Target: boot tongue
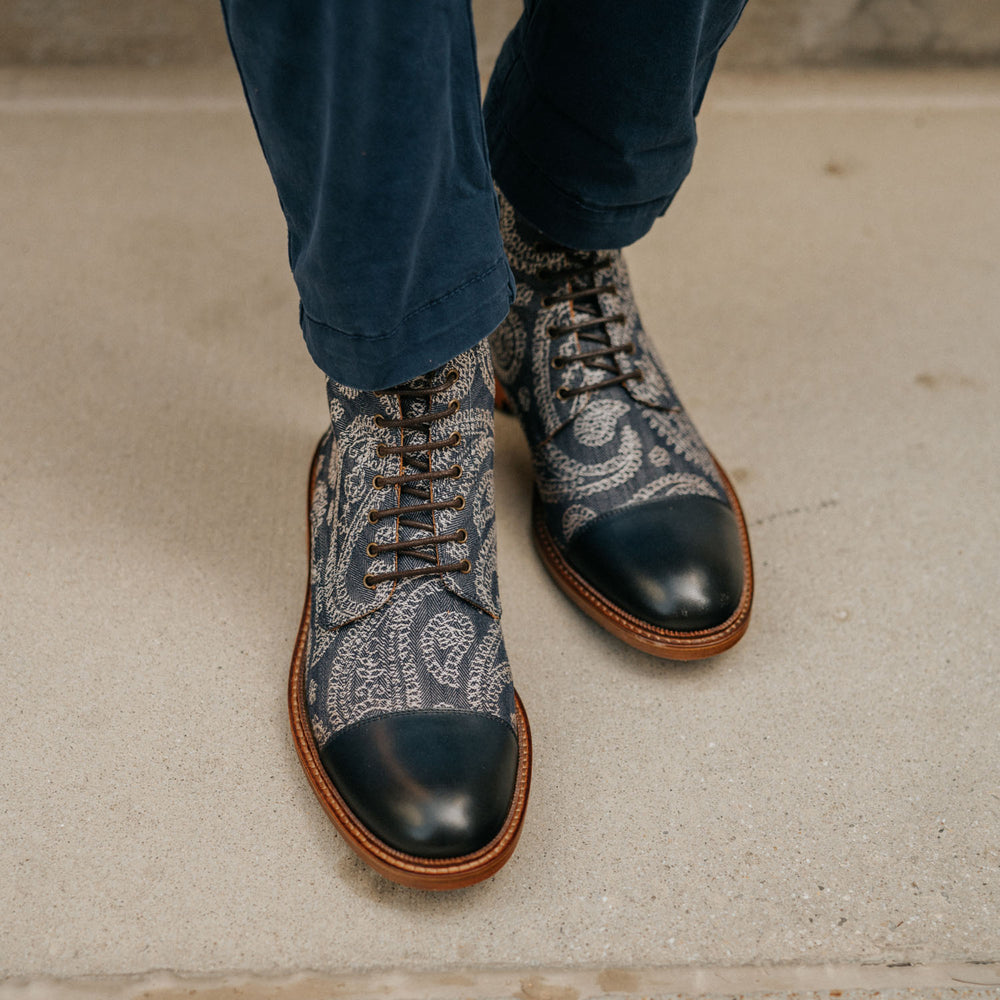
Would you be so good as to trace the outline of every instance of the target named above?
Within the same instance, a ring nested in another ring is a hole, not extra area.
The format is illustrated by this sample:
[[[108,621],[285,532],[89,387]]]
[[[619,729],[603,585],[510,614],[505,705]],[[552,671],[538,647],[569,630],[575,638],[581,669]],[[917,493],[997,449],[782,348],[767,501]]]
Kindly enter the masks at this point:
[[[600,251],[565,251],[567,270],[574,268],[588,268],[583,274],[573,275],[570,279],[570,290],[575,291],[601,287],[609,284],[608,267],[597,267],[602,256]],[[596,293],[575,297],[571,304],[572,325],[583,324],[590,320],[613,315],[615,310],[613,300],[602,307],[602,294]],[[611,346],[612,340],[607,325],[595,325],[580,330],[576,335],[580,351],[585,352]],[[619,374],[620,368],[609,355],[581,362],[595,374],[587,381],[601,381],[609,376]]]
[[[595,266],[601,255],[602,251],[586,251],[574,250],[555,243],[540,233],[533,243],[532,249],[538,254],[545,255],[548,259],[545,266],[556,272],[563,271],[570,272],[583,268],[589,269],[583,274],[574,274],[570,280],[570,289],[574,291],[601,285],[601,281],[597,280]],[[599,299],[597,295],[575,298],[571,306],[576,316],[597,318],[602,315]]]
[[[597,318],[603,315],[598,294],[574,298],[572,305],[573,311],[577,318]],[[571,280],[571,286],[574,290],[595,287],[600,287],[603,282],[598,277],[596,269],[584,275],[576,275]],[[592,328],[584,332],[586,336],[604,343],[607,339],[599,328]],[[596,260],[596,254],[580,254],[580,266],[588,266]]]
[[[611,284],[617,272],[617,253],[612,250],[577,250],[558,244],[514,211],[513,222],[518,238],[525,244],[527,269],[540,275],[549,272],[553,275],[566,274],[566,279],[559,292],[575,292]],[[619,311],[619,300],[616,296],[595,294],[575,296],[568,305],[569,319],[566,325],[576,325],[614,315]],[[569,336],[558,340],[563,354],[584,353],[612,346],[615,335],[607,325],[595,324],[577,332],[572,340]],[[578,373],[584,384],[597,384],[621,374],[622,368],[616,357],[609,354],[580,362]],[[589,394],[577,401],[573,413],[581,413],[598,395]],[[599,392],[617,395],[627,394],[628,389],[623,386],[610,386]]]
[[[423,540],[435,534],[434,515],[432,511],[417,511],[402,515],[397,520],[399,541]],[[398,568],[402,570],[420,567],[439,561],[437,547],[431,544],[410,550],[403,549],[398,555]],[[411,396],[405,395],[399,396],[401,415],[405,419],[420,417],[440,407],[435,405],[437,398],[427,395]],[[400,487],[398,506],[404,507],[429,502],[433,497],[435,484],[422,481]],[[406,447],[425,445],[434,437],[435,423],[402,429],[400,442]],[[415,474],[427,470],[429,462],[433,468],[432,452],[418,451],[405,457],[401,465],[401,475]],[[437,370],[412,380],[401,387],[407,390],[427,390],[443,381],[441,371]]]

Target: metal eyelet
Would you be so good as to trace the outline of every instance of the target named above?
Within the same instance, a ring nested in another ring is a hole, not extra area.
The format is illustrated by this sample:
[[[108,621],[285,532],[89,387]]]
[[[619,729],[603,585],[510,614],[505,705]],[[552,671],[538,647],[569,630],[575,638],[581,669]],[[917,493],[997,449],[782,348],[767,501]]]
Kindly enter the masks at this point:
[[[629,355],[634,355],[636,350],[635,345],[632,341],[627,345],[626,352]]]
[[[459,565],[459,570],[464,574],[469,573],[472,567],[471,562],[467,559],[463,559]]]
[[[459,529],[457,543],[462,544],[466,542],[468,538],[467,533],[465,529]]]
[[[550,308],[553,304],[549,296],[543,296],[540,302],[541,308]]]
[[[445,373],[448,380],[453,384],[459,381],[460,377],[460,373],[455,369],[450,369]]]
[[[368,517],[369,523],[373,524],[377,524],[379,520],[378,512],[371,509],[368,513]]]
[[[561,386],[557,389],[555,394],[559,400],[565,401],[569,398],[569,394],[564,386]]]
[[[386,488],[386,483],[384,477],[378,474],[373,477],[372,484],[372,488],[379,490]]]
[[[363,578],[363,583],[366,588],[375,590],[377,587],[377,583],[373,582],[374,578],[371,574],[366,574]]]
[[[462,467],[456,463],[449,471],[449,477],[457,479],[461,477],[463,473]]]
[[[456,496],[455,500],[452,505],[455,510],[463,510],[465,507],[465,496],[461,495]]]
[[[636,383],[641,383],[645,381],[645,377],[644,372],[640,369],[636,369],[637,376],[636,379]]]
[[[554,369],[562,369],[565,365],[564,359],[560,356],[551,358],[551,367]]]
[[[376,558],[379,554],[377,550],[378,547],[376,543],[369,543],[366,548],[367,555],[371,558]]]
[[[461,404],[459,399],[453,399],[449,405],[449,411],[453,414],[458,412]]]
[[[384,417],[380,414],[376,414],[372,416],[372,420],[375,426],[379,428],[385,428]]]
[[[453,447],[459,445],[462,441],[462,436],[460,432],[456,431],[452,433],[449,439],[449,446]]]
[[[381,458],[388,457],[387,446],[381,443],[376,446],[376,455]]]

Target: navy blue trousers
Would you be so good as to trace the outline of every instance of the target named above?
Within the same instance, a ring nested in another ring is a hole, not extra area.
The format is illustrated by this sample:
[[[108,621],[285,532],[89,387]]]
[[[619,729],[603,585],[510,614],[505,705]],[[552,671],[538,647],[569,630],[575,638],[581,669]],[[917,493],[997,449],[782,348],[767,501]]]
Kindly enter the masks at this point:
[[[387,388],[442,364],[488,335],[505,317],[515,289],[499,236],[494,182],[523,217],[553,240],[576,249],[618,248],[638,240],[666,209],[690,168],[696,140],[695,118],[718,52],[747,0],[526,0],[524,12],[502,49],[482,105],[469,0],[223,0],[227,29],[257,131],[287,221],[290,262],[301,300],[301,325],[311,356],[331,378],[359,389]]]

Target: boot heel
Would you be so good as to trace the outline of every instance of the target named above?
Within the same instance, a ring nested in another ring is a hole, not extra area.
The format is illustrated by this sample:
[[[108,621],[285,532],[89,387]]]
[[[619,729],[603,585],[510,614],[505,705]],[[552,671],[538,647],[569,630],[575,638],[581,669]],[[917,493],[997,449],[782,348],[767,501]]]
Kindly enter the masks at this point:
[[[495,410],[512,415],[514,412],[514,408],[508,396],[498,380],[495,378]]]

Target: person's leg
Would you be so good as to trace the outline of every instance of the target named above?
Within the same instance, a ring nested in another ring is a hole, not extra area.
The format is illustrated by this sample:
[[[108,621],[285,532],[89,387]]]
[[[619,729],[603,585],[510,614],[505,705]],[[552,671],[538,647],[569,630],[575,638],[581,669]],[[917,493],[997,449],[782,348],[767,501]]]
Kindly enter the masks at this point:
[[[580,250],[627,246],[645,234],[667,207],[690,169],[696,142],[695,119],[720,47],[734,27],[747,0],[618,0],[612,6],[603,0],[526,0],[524,13],[506,41],[491,78],[484,106],[494,179],[519,213],[554,241]]]
[[[512,280],[501,246],[479,101],[479,80],[468,0],[436,0],[412,4],[373,0],[223,0],[227,28],[257,130],[288,225],[290,261],[302,304],[301,323],[312,358],[332,379],[364,390],[397,384],[440,365],[483,339],[504,318],[513,294]]]
[[[487,162],[468,0],[401,3],[379,0],[225,0],[228,29],[260,138],[288,222],[290,259],[302,301],[302,326],[312,355],[326,373],[331,426],[316,451],[310,483],[310,578],[288,686],[295,745],[317,797],[353,849],[377,871],[405,885],[449,890],[493,875],[512,853],[524,814],[531,761],[527,719],[514,691],[500,625],[493,491],[493,376],[486,336],[507,312],[512,280],[499,238],[497,205]]]
[[[739,640],[748,625],[753,587],[747,528],[731,485],[687,418],[640,322],[620,248],[643,235],[666,208],[689,170],[695,143],[695,118],[718,48],[737,19],[743,0],[623,0],[612,7],[597,0],[528,0],[523,17],[507,41],[488,90],[486,112],[495,180],[503,193],[501,222],[505,246],[518,283],[518,299],[491,341],[498,379],[530,440],[535,468],[534,535],[544,562],[559,585],[583,610],[618,637],[654,655],[684,659],[717,654]]]

